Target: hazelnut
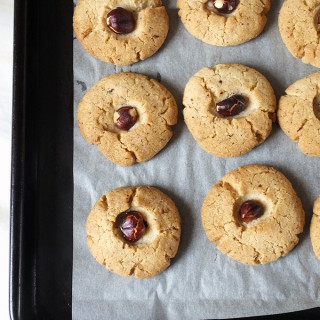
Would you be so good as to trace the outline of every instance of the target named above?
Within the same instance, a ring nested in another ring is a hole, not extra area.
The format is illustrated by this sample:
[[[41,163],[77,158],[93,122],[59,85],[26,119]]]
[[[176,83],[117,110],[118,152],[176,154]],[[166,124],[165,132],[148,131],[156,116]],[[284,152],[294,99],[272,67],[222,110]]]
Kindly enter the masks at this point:
[[[320,97],[317,96],[314,100],[313,103],[313,110],[315,115],[318,120],[320,120]]]
[[[118,34],[126,34],[130,33],[134,30],[135,26],[135,21],[132,12],[120,7],[117,7],[109,12],[107,15],[106,20],[107,26],[114,32]]]
[[[126,106],[119,109],[115,112],[114,118],[115,126],[119,129],[124,131],[128,131],[130,128],[134,126],[137,120],[138,116],[138,114],[136,108],[130,106]]]
[[[216,107],[217,111],[220,115],[224,117],[235,116],[239,114],[244,110],[246,106],[246,102],[245,98],[240,95],[234,95],[224,100],[217,103]]]
[[[319,34],[320,30],[320,13],[319,11],[316,15],[315,23],[316,25],[316,29]]]
[[[216,11],[217,13],[228,14],[229,14],[235,10],[237,6],[237,0],[210,0],[207,2],[207,6],[209,10]]]
[[[146,231],[146,224],[141,215],[138,211],[127,211],[129,212],[124,212],[119,215],[117,219],[117,225],[119,228],[122,234],[123,238],[129,242],[135,242],[139,240],[145,233]]]
[[[248,200],[241,205],[240,210],[240,220],[243,222],[247,223],[262,216],[264,212],[264,210],[260,202],[253,200]]]

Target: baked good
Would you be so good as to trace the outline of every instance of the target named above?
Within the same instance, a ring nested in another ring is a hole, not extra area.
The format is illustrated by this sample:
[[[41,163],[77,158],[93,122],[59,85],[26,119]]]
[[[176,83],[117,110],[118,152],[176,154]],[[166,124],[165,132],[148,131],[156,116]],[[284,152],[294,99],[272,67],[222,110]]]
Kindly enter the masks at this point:
[[[87,52],[99,59],[117,65],[128,65],[147,58],[154,54],[162,45],[167,35],[169,27],[169,19],[165,8],[162,4],[161,0],[106,0],[102,1],[94,0],[79,0],[74,12],[73,21],[73,26],[76,37]]]
[[[310,227],[310,234],[312,246],[315,254],[318,260],[320,260],[320,197],[315,201],[313,209],[313,214]]]
[[[273,89],[265,77],[255,70],[243,65],[235,64],[221,64],[211,68],[204,68],[197,72],[188,82],[185,88],[183,102],[185,108],[183,111],[185,121],[190,131],[195,139],[205,151],[219,157],[235,157],[248,152],[256,146],[262,143],[270,134],[272,127],[272,122],[275,121],[276,101]]]
[[[237,45],[248,41],[258,36],[262,31],[267,21],[266,15],[270,8],[270,0],[181,0],[177,0],[177,7],[180,9],[178,13],[183,23],[190,34],[203,41],[212,45],[223,46],[228,46]]]
[[[202,223],[207,236],[210,241],[214,241],[218,250],[239,262],[250,265],[270,263],[289,253],[299,241],[298,235],[303,231],[305,216],[301,202],[291,184],[283,174],[270,167],[259,165],[249,165],[241,167],[228,173],[212,187],[204,200],[201,211]]]
[[[289,138],[293,141],[298,143],[298,148],[307,155],[320,157],[320,97],[319,93],[320,81],[320,72],[317,72],[297,81],[286,89],[286,95],[282,96],[279,101],[279,107],[277,112],[279,125]]]
[[[89,143],[98,145],[98,149],[111,161],[122,166],[128,166],[138,162],[147,161],[160,151],[168,142],[172,135],[171,126],[177,123],[177,106],[174,97],[166,88],[155,80],[141,74],[129,73],[118,73],[107,76],[94,85],[85,95],[80,102],[77,115],[80,131],[83,136]]]
[[[319,11],[320,7],[320,1],[316,0],[310,0],[306,1],[302,0],[285,0],[280,10],[278,22],[280,33],[283,41],[290,52],[295,57],[301,59],[303,63],[310,64],[319,68],[320,66],[320,45],[319,41],[320,23]]]
[[[170,265],[170,259],[175,256],[179,245],[181,229],[179,213],[173,201],[161,191],[153,187],[140,186],[138,187],[125,187],[112,190],[98,200],[89,214],[86,225],[87,235],[87,243],[91,253],[100,264],[105,266],[111,272],[124,276],[129,276],[133,275],[137,278],[148,278],[157,275]]]

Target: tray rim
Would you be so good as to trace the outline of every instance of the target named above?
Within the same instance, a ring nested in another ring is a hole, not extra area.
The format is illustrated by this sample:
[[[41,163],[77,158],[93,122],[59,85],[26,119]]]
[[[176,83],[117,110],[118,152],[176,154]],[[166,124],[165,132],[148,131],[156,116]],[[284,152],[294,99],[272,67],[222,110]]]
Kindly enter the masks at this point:
[[[9,305],[10,319],[71,319],[72,311],[72,199],[73,192],[72,170],[64,177],[60,176],[64,168],[73,163],[73,143],[68,146],[69,138],[73,142],[73,96],[72,43],[73,35],[70,20],[73,10],[73,1],[57,1],[55,7],[47,0],[14,0],[13,88],[12,113],[11,189],[10,210]],[[56,219],[47,213],[58,212],[57,206],[50,207],[46,213],[43,209],[45,200],[51,200],[47,195],[43,201],[39,198],[46,193],[44,188],[54,176],[56,180],[52,190],[60,200],[67,200],[59,206],[65,211]],[[50,117],[55,110],[43,108],[50,88],[57,91],[56,97],[46,101],[51,108],[57,100],[62,103],[56,108],[66,117],[57,124],[57,138],[54,136],[53,125],[55,118],[51,121]],[[64,164],[61,156],[54,157],[48,167],[55,172],[47,173],[44,169],[46,163],[39,155],[52,156],[54,149],[61,142],[64,149],[69,148],[69,158]],[[61,241],[48,227],[50,222],[55,227],[65,223],[62,227],[71,233],[61,236]],[[44,148],[46,141],[40,134],[47,131],[47,137],[51,140],[47,150]],[[57,270],[50,268],[49,261],[54,256],[62,260],[52,264]],[[38,226],[48,219],[45,232]],[[71,177],[71,183],[59,192],[59,187],[69,181]],[[71,60],[69,67],[64,68],[61,62]],[[53,281],[60,276],[62,285]],[[45,54],[54,55],[54,59],[47,59]],[[66,129],[58,127],[60,124],[67,125]],[[68,242],[63,249],[63,242],[66,238]],[[51,72],[55,74],[51,78],[46,75]],[[51,10],[50,15],[46,15],[48,8]],[[64,135],[69,135],[63,144]],[[48,248],[48,254],[42,254]],[[52,299],[56,297],[54,307]],[[51,289],[49,283],[53,284]],[[47,245],[51,242],[52,246]]]

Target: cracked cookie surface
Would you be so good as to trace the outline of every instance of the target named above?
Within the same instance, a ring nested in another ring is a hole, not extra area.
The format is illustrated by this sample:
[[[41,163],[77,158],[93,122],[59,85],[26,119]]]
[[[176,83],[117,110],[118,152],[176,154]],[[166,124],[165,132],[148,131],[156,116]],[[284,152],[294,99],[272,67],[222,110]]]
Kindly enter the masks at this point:
[[[105,157],[116,164],[124,166],[128,166],[132,165],[136,162],[143,162],[149,160],[163,148],[168,142],[172,136],[171,126],[177,123],[177,106],[174,98],[170,92],[162,85],[155,80],[147,77],[141,74],[129,73],[116,73],[108,76],[102,79],[93,86],[85,95],[79,103],[77,115],[80,131],[83,137],[91,144],[96,144]],[[126,131],[119,130],[115,124],[115,112],[125,106],[132,106],[137,110],[138,116],[137,121],[133,127]]]
[[[165,194],[159,190],[153,187],[140,186],[138,187],[125,187],[112,190],[98,200],[89,214],[86,225],[87,235],[87,243],[91,253],[95,258],[97,262],[104,266],[110,271],[119,275],[128,277],[133,275],[137,278],[146,278],[154,276],[166,269],[170,264],[170,259],[175,256],[179,246],[181,229],[180,215],[173,201]],[[131,209],[139,211],[147,225],[146,232],[143,237],[133,244],[128,242],[122,238],[121,234],[116,222],[118,215]]]
[[[279,107],[277,112],[279,125],[289,138],[293,141],[298,143],[298,147],[305,155],[320,157],[320,72],[317,72],[297,81],[286,89],[286,95],[281,97],[279,101]]]
[[[295,57],[301,59],[304,63],[313,65],[320,68],[320,44],[319,40],[320,22],[318,16],[320,8],[320,0],[285,0],[280,11],[278,21],[280,33],[283,41],[290,52]]]
[[[313,209],[313,214],[310,227],[310,235],[313,249],[316,256],[319,261],[320,259],[320,197],[315,201]]]
[[[262,31],[267,21],[266,15],[270,8],[270,0],[239,0],[236,9],[229,14],[220,14],[216,11],[212,10],[208,6],[209,0],[177,0],[177,7],[180,9],[178,13],[183,23],[190,34],[203,41],[212,45],[223,46],[230,46],[240,44],[250,40],[258,36]]]
[[[144,0],[140,1],[136,0],[79,0],[74,12],[73,21],[73,26],[76,37],[87,52],[103,61],[117,65],[128,65],[146,59],[155,53],[162,45],[167,35],[169,27],[169,19],[165,8],[162,4],[161,0]],[[121,7],[132,12],[135,19],[135,28],[131,33],[125,34],[117,34],[110,30],[106,24],[106,16],[109,12],[117,7]]]
[[[211,68],[203,68],[190,78],[187,84],[184,92],[183,103],[185,107],[183,111],[185,121],[190,131],[195,139],[205,151],[216,156],[223,157],[235,157],[248,152],[261,143],[269,136],[272,128],[272,122],[275,121],[276,101],[273,89],[265,77],[255,70],[245,66],[237,64],[221,64]],[[223,118],[216,111],[216,107],[217,103],[233,95],[239,95],[243,96],[246,100],[246,106],[245,110],[236,116]]]
[[[305,216],[301,202],[291,184],[283,174],[270,167],[259,165],[248,165],[229,172],[211,188],[204,200],[201,211],[203,227],[209,240],[216,242],[216,248],[231,258],[248,265],[265,264],[274,261],[290,252],[299,241],[298,234],[303,231]],[[259,218],[248,223],[240,222],[239,211],[241,204],[248,200],[255,200],[260,202],[264,209],[263,215]]]

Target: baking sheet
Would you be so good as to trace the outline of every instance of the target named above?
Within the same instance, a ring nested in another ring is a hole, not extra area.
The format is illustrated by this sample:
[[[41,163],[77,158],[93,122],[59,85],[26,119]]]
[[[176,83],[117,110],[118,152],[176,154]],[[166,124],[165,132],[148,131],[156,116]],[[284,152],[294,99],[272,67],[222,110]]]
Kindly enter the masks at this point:
[[[186,30],[178,17],[175,1],[163,0],[170,17],[170,31],[163,47],[152,57],[131,66],[117,67],[97,60],[83,50],[77,40],[74,41],[74,230],[72,311],[74,319],[186,319],[239,317],[287,312],[320,306],[320,264],[313,253],[309,235],[309,229],[313,203],[320,193],[320,159],[308,157],[301,153],[276,124],[269,138],[260,146],[243,156],[225,159],[215,157],[202,150],[188,131],[182,116],[182,98],[185,85],[190,77],[201,68],[221,63],[240,63],[255,68],[267,77],[279,98],[291,83],[318,70],[292,57],[281,40],[277,25],[277,16],[283,1],[273,0],[265,30],[258,38],[239,46],[227,48],[210,46],[191,36]],[[211,186],[231,170],[246,164],[263,164],[275,167],[287,176],[301,198],[306,215],[306,225],[297,247],[285,257],[268,265],[245,266],[220,253],[207,238],[201,224],[200,211],[203,200]],[[129,167],[120,167],[107,160],[94,146],[90,146],[81,136],[76,119],[77,105],[88,89],[104,76],[121,71],[139,72],[161,81],[173,94],[179,106],[179,122],[174,128],[174,136],[167,146],[150,161]],[[118,187],[135,185],[152,185],[167,193],[176,203],[182,219],[182,234],[179,250],[170,267],[158,276],[148,279],[123,278],[108,271],[94,260],[87,247],[85,225],[88,214],[96,201],[108,191]]]

